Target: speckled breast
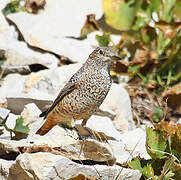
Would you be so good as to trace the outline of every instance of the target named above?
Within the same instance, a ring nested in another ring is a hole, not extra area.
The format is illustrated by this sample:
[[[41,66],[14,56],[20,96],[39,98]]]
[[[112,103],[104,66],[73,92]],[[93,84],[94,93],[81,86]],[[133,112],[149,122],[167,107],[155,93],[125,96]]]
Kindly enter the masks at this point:
[[[88,117],[92,115],[98,108],[102,103],[106,96],[109,91],[111,84],[111,79],[108,73],[109,72],[103,72],[91,73],[91,75],[89,71],[89,75],[88,73],[84,73],[81,77],[78,82],[78,87],[65,97],[63,99],[60,103],[59,106],[61,112],[65,113],[72,114],[73,118],[76,119],[80,119]]]

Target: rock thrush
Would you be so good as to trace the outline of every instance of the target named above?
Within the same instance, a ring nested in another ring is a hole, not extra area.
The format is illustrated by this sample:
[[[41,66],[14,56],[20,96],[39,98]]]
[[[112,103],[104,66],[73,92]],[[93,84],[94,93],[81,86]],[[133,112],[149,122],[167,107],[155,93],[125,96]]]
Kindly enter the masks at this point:
[[[82,66],[70,79],[61,91],[49,109],[48,109],[39,116],[46,118],[46,120],[42,127],[35,133],[41,135],[46,134],[49,130],[55,126],[55,125],[67,122],[71,122],[77,120],[82,120],[82,126],[84,127],[87,121],[90,117],[92,115],[97,111],[104,100],[110,89],[111,83],[110,68],[113,62],[120,59],[114,52],[111,47],[97,47],[89,56],[86,62]]]

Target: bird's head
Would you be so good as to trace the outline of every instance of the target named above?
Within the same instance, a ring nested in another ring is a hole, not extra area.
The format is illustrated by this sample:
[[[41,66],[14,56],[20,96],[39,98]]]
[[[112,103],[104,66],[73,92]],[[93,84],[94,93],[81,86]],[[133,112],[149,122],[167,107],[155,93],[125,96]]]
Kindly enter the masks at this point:
[[[111,47],[98,47],[90,54],[89,58],[90,60],[97,61],[97,63],[100,63],[110,65],[115,61],[120,60],[120,57],[116,55],[114,51],[113,51]]]

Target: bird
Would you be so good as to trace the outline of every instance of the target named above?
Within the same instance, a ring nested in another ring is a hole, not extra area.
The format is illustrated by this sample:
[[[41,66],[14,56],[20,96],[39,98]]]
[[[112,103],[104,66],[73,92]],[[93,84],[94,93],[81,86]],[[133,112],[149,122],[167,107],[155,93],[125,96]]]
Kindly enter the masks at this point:
[[[99,47],[95,48],[93,52],[91,53],[86,61],[78,71],[73,75],[60,92],[57,97],[54,101],[52,105],[45,111],[40,114],[39,117],[44,117],[46,120],[39,130],[35,133],[40,135],[44,135],[52,129],[56,125],[65,123],[69,122],[71,123],[77,120],[82,120],[81,127],[85,127],[87,121],[95,112],[99,110],[99,107],[102,103],[106,97],[110,89],[112,81],[110,74],[110,69],[112,65],[115,61],[120,60],[120,57],[116,55],[116,54],[112,49],[112,47]]]

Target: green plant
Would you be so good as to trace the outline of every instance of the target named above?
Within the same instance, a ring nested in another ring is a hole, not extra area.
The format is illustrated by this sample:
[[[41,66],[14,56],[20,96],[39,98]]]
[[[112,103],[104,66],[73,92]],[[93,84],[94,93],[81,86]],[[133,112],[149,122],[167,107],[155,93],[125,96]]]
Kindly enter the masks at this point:
[[[163,91],[167,90],[169,86],[180,81],[181,79],[181,23],[180,25],[181,17],[181,4],[179,0],[174,0],[172,1],[168,0],[164,1],[160,0],[151,0],[153,1],[141,0],[138,1],[134,0],[121,1],[111,0],[103,0],[103,8],[105,15],[105,19],[106,23],[115,29],[120,31],[122,38],[120,42],[117,47],[120,51],[124,48],[127,48],[130,55],[128,59],[130,63],[129,64],[128,72],[132,72],[134,78],[138,77],[142,80],[142,84],[146,85],[150,83],[155,83],[154,87],[158,88],[158,91]]]
[[[10,0],[12,1],[8,4],[6,6],[2,11],[5,16],[9,15],[7,14],[15,13],[21,11],[25,11],[25,7],[23,6],[21,6],[21,2],[25,2],[25,0]]]
[[[145,179],[166,180],[171,178],[174,179],[180,179],[181,177],[181,162],[180,164],[181,158],[181,132],[180,130],[181,126],[179,125],[172,125],[167,122],[162,121],[161,123],[155,124],[155,129],[149,128],[147,126],[146,131],[147,135],[146,144],[147,151],[151,158],[150,160],[145,160],[138,157],[128,162],[129,167],[139,170],[143,175]]]
[[[15,135],[15,139],[18,139],[29,133],[29,129],[28,125],[24,126],[23,123],[23,119],[24,118],[20,117],[16,119],[16,123],[14,128],[12,129],[8,128],[6,124],[0,124],[0,126],[4,126],[5,129],[9,132],[10,132],[11,137],[12,139],[12,133],[16,134]]]

